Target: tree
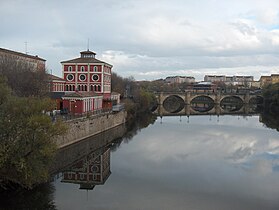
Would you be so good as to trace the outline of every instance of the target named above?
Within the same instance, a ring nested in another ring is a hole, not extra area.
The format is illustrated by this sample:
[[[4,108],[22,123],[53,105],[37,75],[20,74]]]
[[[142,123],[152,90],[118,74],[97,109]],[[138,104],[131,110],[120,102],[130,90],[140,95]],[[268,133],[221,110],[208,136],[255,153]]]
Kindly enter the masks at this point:
[[[12,96],[9,92],[3,78],[0,76],[0,87],[4,87],[4,91],[0,91],[0,99],[5,98],[0,105],[0,185],[4,185],[10,182],[18,184],[26,188],[31,188],[35,185],[48,180],[48,168],[56,150],[56,146],[54,141],[54,137],[65,132],[65,127],[62,122],[52,123],[50,118],[43,113],[48,110],[51,110],[53,105],[50,99],[46,99],[31,97],[22,97]]]
[[[39,71],[37,70],[35,71],[32,65],[20,60],[17,61],[11,58],[2,56],[0,60],[0,75],[4,76],[7,80],[7,84],[17,96],[36,96],[43,97],[47,95],[48,91],[48,83],[47,76],[46,72],[41,70]]]

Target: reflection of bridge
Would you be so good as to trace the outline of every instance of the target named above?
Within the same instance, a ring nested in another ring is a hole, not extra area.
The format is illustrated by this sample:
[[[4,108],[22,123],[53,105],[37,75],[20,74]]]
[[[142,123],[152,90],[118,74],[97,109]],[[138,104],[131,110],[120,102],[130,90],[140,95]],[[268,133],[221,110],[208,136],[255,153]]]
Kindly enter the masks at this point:
[[[238,114],[236,115],[241,114],[247,115],[252,114],[257,114],[258,112],[256,111],[254,106],[244,105],[238,110],[234,111],[226,110],[222,109],[220,106],[216,105],[214,107],[207,111],[199,111],[195,110],[189,105],[185,105],[185,106],[181,111],[174,113],[168,112],[167,109],[166,111],[162,105],[159,105],[154,114],[156,114],[159,116],[175,116],[188,115],[186,116],[195,115],[220,115],[231,114],[229,115]]]
[[[246,93],[248,94],[208,93],[200,93],[188,92],[184,93],[180,92],[176,93],[165,93],[164,92],[157,94],[157,98],[158,106],[154,113],[161,116],[166,115],[182,115],[205,114],[243,114],[255,113],[255,106],[260,103],[262,103],[262,97],[258,95],[252,94]]]

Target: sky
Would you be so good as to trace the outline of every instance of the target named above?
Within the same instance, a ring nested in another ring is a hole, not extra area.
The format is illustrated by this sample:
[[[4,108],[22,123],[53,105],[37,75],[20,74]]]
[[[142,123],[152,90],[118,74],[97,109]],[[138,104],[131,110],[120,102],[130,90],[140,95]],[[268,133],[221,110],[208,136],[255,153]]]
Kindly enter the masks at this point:
[[[193,76],[200,82],[206,74],[227,75],[252,75],[256,81],[263,75],[268,75],[279,72],[279,0],[236,0],[232,1],[216,0],[120,0],[66,0],[0,0],[0,47],[39,56],[47,60],[46,64],[48,71],[57,76],[62,76],[61,61],[72,59],[80,56],[80,51],[87,50],[89,41],[89,49],[97,53],[96,58],[113,65],[113,72],[123,77],[131,76],[138,80],[148,80],[163,79],[169,76]]]

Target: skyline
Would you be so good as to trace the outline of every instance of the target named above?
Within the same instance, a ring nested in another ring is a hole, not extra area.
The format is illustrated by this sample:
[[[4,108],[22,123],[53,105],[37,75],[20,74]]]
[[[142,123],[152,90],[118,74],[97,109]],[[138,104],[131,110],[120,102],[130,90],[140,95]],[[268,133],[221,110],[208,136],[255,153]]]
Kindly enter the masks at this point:
[[[168,76],[192,76],[201,81],[206,74],[225,75],[252,75],[256,81],[263,75],[279,73],[279,2],[274,0],[259,1],[246,0],[230,2],[225,2],[218,0],[202,0],[194,2],[179,0],[170,1],[162,0],[157,0],[150,2],[146,0],[135,1],[129,0],[120,1],[112,0],[86,0],[79,2],[71,0],[59,2],[52,0],[46,2],[39,0],[5,0],[1,2],[0,12],[1,22],[0,47],[25,53],[25,43],[26,41],[28,54],[37,55],[47,60],[47,67],[54,75],[62,76],[61,61],[79,57],[79,52],[87,49],[89,38],[90,42],[89,49],[97,53],[96,58],[112,64],[114,72],[123,77],[133,76],[137,80],[152,80],[164,78]]]

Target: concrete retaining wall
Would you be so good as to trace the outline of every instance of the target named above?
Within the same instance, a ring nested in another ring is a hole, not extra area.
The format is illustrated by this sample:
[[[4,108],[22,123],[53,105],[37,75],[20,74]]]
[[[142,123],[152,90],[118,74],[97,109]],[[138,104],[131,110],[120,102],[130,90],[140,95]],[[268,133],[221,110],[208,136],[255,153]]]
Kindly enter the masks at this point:
[[[68,129],[66,134],[62,136],[60,136],[55,140],[57,144],[58,147],[61,148],[79,141],[81,140],[97,134],[122,124],[125,123],[126,113],[125,111],[121,111],[121,112],[105,114],[100,115],[96,116],[90,116],[92,117],[71,120],[66,122]]]

